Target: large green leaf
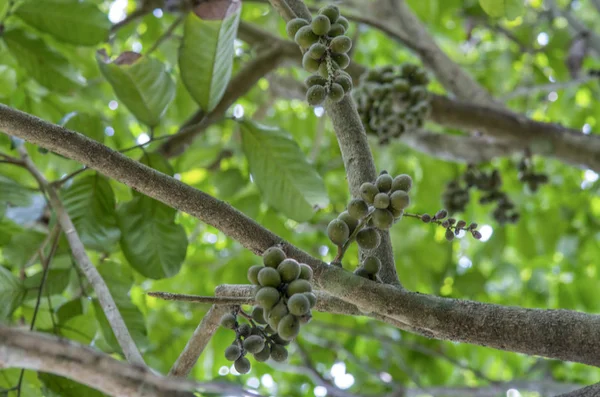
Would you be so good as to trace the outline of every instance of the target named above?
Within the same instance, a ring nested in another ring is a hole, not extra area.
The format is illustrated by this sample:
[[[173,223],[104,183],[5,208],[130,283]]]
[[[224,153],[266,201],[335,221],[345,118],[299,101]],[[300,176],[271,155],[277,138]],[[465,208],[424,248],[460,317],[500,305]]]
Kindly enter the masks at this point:
[[[29,205],[31,201],[31,197],[35,192],[30,189],[23,186],[17,182],[0,174],[0,208],[8,204],[15,206],[23,207]]]
[[[77,231],[84,245],[92,249],[105,252],[118,242],[120,235],[115,216],[115,197],[109,182],[105,177],[98,174],[77,179],[62,195],[66,210],[71,217]]]
[[[46,397],[79,397],[83,396],[90,397],[102,397],[106,395],[88,386],[76,382],[70,379],[52,374],[48,373],[39,372],[38,375],[39,380],[43,383],[42,389]]]
[[[253,179],[262,193],[264,198],[270,205],[296,221],[305,221],[312,217],[314,207],[325,207],[328,203],[328,196],[322,179],[305,157],[298,145],[287,132],[250,121],[241,121],[242,131],[242,147],[247,158]]]
[[[5,319],[12,313],[15,308],[19,306],[24,298],[25,290],[20,280],[4,267],[0,266],[0,319]]]
[[[486,13],[493,17],[501,18],[503,17],[512,20],[522,15],[524,11],[524,0],[479,0],[480,5]]]
[[[118,211],[118,219],[121,230],[121,247],[125,256],[132,267],[146,277],[157,279],[173,276],[178,273],[185,259],[188,243],[186,233],[182,226],[174,222],[174,210],[157,201],[146,197],[137,197],[131,201],[121,206]]]
[[[91,138],[103,144],[105,136],[104,131],[104,126],[101,118],[96,115],[85,113],[75,112],[71,112],[62,119],[59,124],[68,129],[78,132]]]
[[[68,285],[69,283],[72,268],[64,268],[52,269],[52,268],[48,270],[42,293],[42,296],[53,295],[57,295],[62,293]],[[42,270],[27,278],[26,278],[23,284],[27,291],[26,299],[33,299],[37,297],[40,286],[42,282],[44,271]]]
[[[9,4],[9,0],[0,0],[0,19],[3,19],[5,15],[8,10]]]
[[[14,29],[6,32],[1,36],[8,48],[10,52],[21,67],[33,78],[42,85],[53,91],[61,93],[69,93],[80,87],[86,80],[77,72],[66,58],[56,51],[51,48],[41,39],[21,30]]]
[[[151,127],[158,125],[162,117],[175,95],[175,83],[167,71],[165,65],[157,59],[146,57],[134,52],[125,52],[112,62],[107,58],[103,52],[99,52],[97,58],[100,69],[107,80],[111,85],[117,97],[133,114],[139,121]]]
[[[223,96],[232,73],[234,50],[234,42],[240,17],[241,5],[239,0],[217,2],[201,4],[188,14],[184,23],[184,34],[179,54],[179,64],[182,80],[191,95],[205,112],[212,112]]]
[[[94,45],[107,40],[111,24],[106,14],[100,11],[95,4],[89,1],[71,0],[28,0],[15,10],[15,14],[27,23],[36,28],[52,35],[58,39],[65,42],[78,45]]]
[[[15,92],[17,88],[17,75],[15,70],[6,65],[0,65],[0,98],[7,98],[11,96]]]

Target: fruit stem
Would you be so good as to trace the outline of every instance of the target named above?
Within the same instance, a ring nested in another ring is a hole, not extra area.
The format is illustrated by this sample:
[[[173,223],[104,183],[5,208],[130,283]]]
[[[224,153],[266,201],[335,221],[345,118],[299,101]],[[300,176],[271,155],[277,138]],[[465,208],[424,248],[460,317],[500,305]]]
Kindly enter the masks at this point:
[[[352,242],[355,240],[358,233],[370,220],[376,208],[372,208],[359,223],[344,244],[338,247],[338,252],[331,264],[336,266],[343,267],[341,262],[345,253]]]

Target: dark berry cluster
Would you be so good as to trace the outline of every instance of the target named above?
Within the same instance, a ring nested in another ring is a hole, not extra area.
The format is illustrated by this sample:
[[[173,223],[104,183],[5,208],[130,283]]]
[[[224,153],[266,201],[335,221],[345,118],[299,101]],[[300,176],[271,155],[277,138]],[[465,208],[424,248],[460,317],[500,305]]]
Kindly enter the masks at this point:
[[[518,168],[519,173],[518,176],[519,180],[528,186],[529,190],[534,193],[538,190],[539,186],[548,183],[549,179],[547,174],[541,173],[537,173],[533,170],[533,166],[530,155],[526,155],[519,161]]]
[[[306,79],[305,83],[308,89],[306,95],[307,102],[312,106],[320,105],[328,98],[335,103],[341,101],[346,94],[352,90],[352,79],[344,70],[350,63],[348,53],[352,46],[352,41],[349,37],[344,35],[349,25],[348,20],[340,15],[339,9],[333,5],[329,5],[320,9],[317,16],[310,21],[300,18],[293,19],[288,22],[286,28],[288,35],[305,51],[302,60],[303,68],[309,72],[315,74]]]
[[[430,109],[427,87],[429,81],[425,70],[414,64],[407,63],[400,66],[386,66],[372,69],[362,75],[360,84],[353,92],[359,114],[367,132],[378,136],[381,143],[387,143],[391,137],[397,137],[406,131],[410,131],[421,127]]]
[[[263,265],[256,265],[249,268],[247,276],[250,282],[257,286],[255,297],[256,306],[254,306],[251,314],[246,314],[240,308],[237,312],[225,314],[221,320],[221,326],[236,330],[236,338],[231,346],[227,348],[225,355],[228,360],[233,361],[237,372],[246,373],[250,371],[250,361],[244,356],[248,353],[253,354],[256,361],[262,362],[271,358],[277,362],[286,361],[288,354],[285,346],[299,334],[300,325],[308,323],[312,318],[311,309],[316,303],[316,296],[312,291],[311,281],[313,272],[310,267],[291,258],[286,258],[284,251],[277,247],[271,247],[263,253]],[[248,320],[249,324],[238,324],[236,314],[240,314]]]
[[[462,230],[471,234],[476,239],[481,239],[482,235],[477,229],[478,225],[477,223],[470,223],[467,227],[467,222],[463,220],[457,220],[451,217],[446,219],[448,215],[448,211],[444,209],[441,209],[433,216],[426,214],[419,215],[407,214],[407,216],[415,217],[420,219],[425,223],[433,223],[445,228],[446,229],[445,238],[449,241],[453,241],[455,237],[459,235]]]

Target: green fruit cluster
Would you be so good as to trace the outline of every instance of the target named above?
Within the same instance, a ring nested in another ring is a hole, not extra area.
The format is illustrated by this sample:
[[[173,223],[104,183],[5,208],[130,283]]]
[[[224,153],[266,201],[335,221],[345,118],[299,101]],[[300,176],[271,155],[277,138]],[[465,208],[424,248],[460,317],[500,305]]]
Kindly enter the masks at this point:
[[[333,5],[329,5],[320,9],[317,15],[310,22],[301,18],[296,18],[289,21],[286,26],[287,33],[304,51],[302,62],[303,68],[309,72],[314,74],[305,80],[307,88],[306,98],[311,107],[320,105],[328,98],[334,102],[339,102],[352,88],[352,79],[344,70],[350,63],[348,53],[352,46],[352,41],[349,37],[344,35],[349,25],[348,20],[340,15],[339,9]]]
[[[365,257],[360,266],[355,269],[354,274],[355,274],[361,277],[369,279],[373,281],[379,281],[377,276],[379,271],[381,267],[381,261],[376,257],[370,256]]]
[[[406,63],[400,66],[394,66],[390,65],[369,70],[361,76],[360,84],[353,92],[359,114],[367,132],[378,136],[381,143],[387,143],[391,137],[399,137],[402,133],[422,127],[425,119],[430,111],[429,97],[427,87],[429,81],[425,70],[414,64]]]

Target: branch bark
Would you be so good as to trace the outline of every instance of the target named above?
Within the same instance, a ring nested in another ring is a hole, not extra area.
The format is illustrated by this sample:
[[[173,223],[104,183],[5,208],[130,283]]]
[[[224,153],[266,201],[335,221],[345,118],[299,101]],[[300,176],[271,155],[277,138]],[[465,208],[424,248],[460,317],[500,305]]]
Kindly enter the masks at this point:
[[[600,393],[600,383],[598,383],[581,389],[570,392],[556,396],[559,397],[597,397]]]
[[[257,396],[257,394],[249,393],[238,387],[223,383],[200,383],[177,379],[170,379],[154,373],[144,366],[128,364],[70,340],[46,334],[21,330],[0,325],[0,368],[20,368],[49,373],[65,377],[93,388],[112,396],[125,397],[194,397],[193,390],[211,393],[247,396]]]

